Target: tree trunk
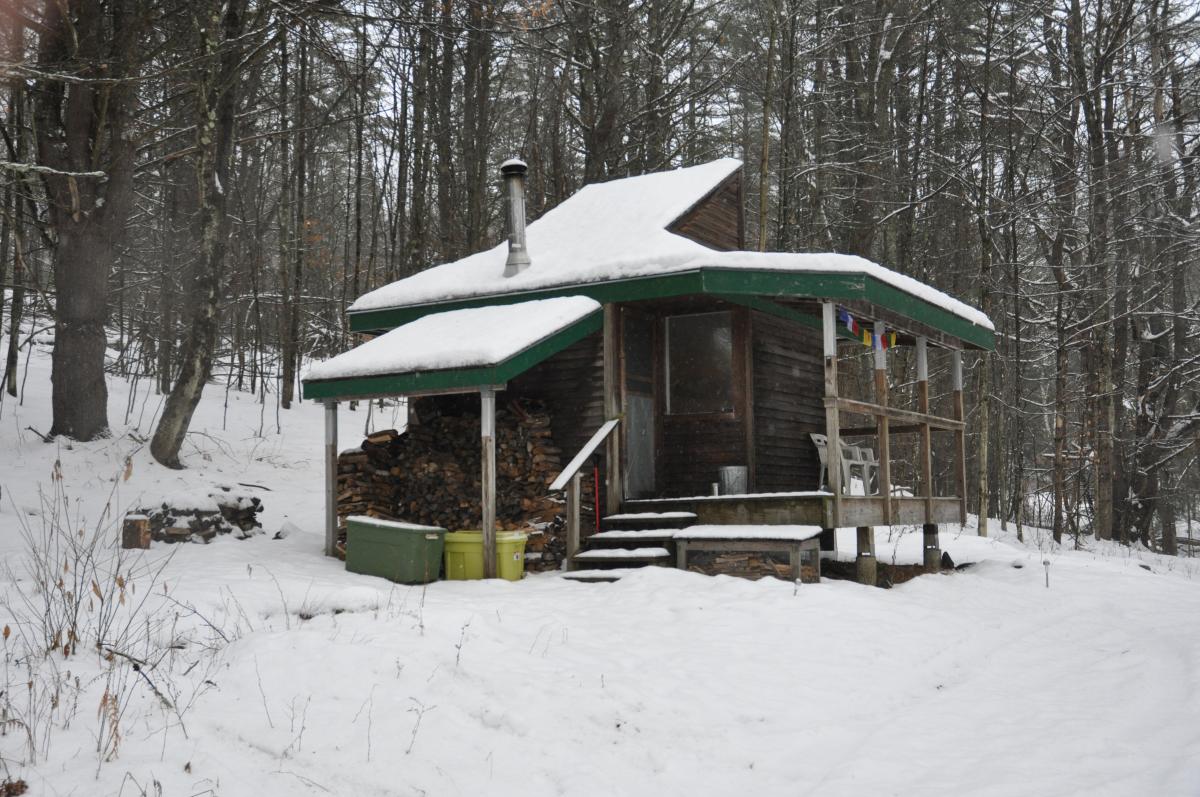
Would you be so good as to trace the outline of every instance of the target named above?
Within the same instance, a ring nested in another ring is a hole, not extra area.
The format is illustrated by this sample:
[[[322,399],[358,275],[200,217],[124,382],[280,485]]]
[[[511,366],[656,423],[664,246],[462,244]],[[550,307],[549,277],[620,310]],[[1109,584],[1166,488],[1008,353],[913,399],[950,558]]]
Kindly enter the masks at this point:
[[[422,22],[419,33],[413,82],[412,117],[412,188],[408,229],[407,254],[405,261],[406,275],[416,273],[425,265],[427,246],[427,218],[429,163],[429,144],[428,117],[429,93],[435,49],[432,31],[433,0],[422,0],[420,18]]]
[[[213,5],[208,23],[201,30],[202,52],[210,61],[198,87],[197,170],[201,206],[200,254],[191,292],[192,316],[189,335],[184,347],[180,375],[167,399],[150,447],[155,460],[169,467],[181,467],[179,453],[204,386],[211,374],[213,355],[218,333],[220,285],[231,221],[226,213],[226,192],[232,188],[230,177],[239,80],[237,72],[244,43],[239,42],[244,25],[245,0],[222,0]]]
[[[767,58],[765,83],[763,94],[759,163],[758,232],[758,251],[763,252],[767,251],[769,224],[769,191],[770,183],[769,168],[770,146],[771,108],[777,28],[777,15],[774,2],[768,2],[764,8],[769,17]]]
[[[991,213],[991,182],[993,163],[990,150],[991,114],[990,100],[992,51],[995,16],[993,6],[988,6],[984,53],[982,89],[980,93],[980,117],[978,125],[980,148],[980,181],[977,189],[976,214],[980,251],[979,296],[980,308],[985,315],[990,315],[992,302],[991,279],[993,252]],[[988,537],[990,500],[988,461],[989,457],[991,378],[992,359],[989,352],[983,352],[978,360],[977,393],[977,416],[979,427],[977,451],[978,511],[978,536]]]
[[[454,219],[452,152],[453,123],[451,118],[452,110],[452,93],[454,73],[454,48],[456,37],[451,9],[452,0],[441,0],[442,6],[439,37],[442,49],[435,96],[436,154],[436,201],[438,220],[439,251],[442,262],[450,262],[456,259],[457,246],[453,235]]]
[[[100,75],[119,78],[133,72],[141,15],[130,16],[124,0],[114,0],[106,6],[85,0],[47,0],[44,7],[38,67],[44,77],[37,80],[37,144],[39,164],[50,170],[42,175],[57,244],[53,257],[56,293],[55,344],[52,359],[52,434],[87,441],[108,433],[105,363],[108,283],[131,205],[135,141],[125,131],[134,96],[131,83],[60,82],[54,75],[68,73],[84,78]]]
[[[22,221],[23,217],[16,187],[11,185],[6,190],[6,204],[8,209],[5,220],[5,231],[11,240],[12,262],[12,296],[8,344],[4,370],[0,372],[5,389],[13,397],[17,397],[16,374],[24,288],[23,246]],[[23,162],[25,154],[24,147],[25,137],[22,130],[24,119],[24,81],[15,75],[10,82],[10,101],[12,130],[11,137],[15,142],[14,161]],[[18,14],[13,16],[9,45],[9,56],[11,61],[18,62],[24,57],[24,27]],[[5,265],[0,263],[0,318],[3,317],[3,289]]]
[[[299,75],[295,95],[297,108],[295,126],[298,132],[295,150],[295,202],[292,223],[292,236],[294,247],[292,254],[292,270],[290,282],[291,301],[286,309],[280,384],[280,407],[290,409],[293,398],[300,354],[299,323],[304,264],[308,239],[306,193],[308,164],[307,101],[309,59],[308,54],[308,30],[305,24],[301,29],[299,39]]]

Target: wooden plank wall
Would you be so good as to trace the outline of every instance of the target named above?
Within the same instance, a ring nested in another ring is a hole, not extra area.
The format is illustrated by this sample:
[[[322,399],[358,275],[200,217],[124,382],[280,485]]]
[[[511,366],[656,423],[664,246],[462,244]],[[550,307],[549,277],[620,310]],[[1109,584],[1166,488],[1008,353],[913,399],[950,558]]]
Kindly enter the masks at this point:
[[[597,331],[513,379],[505,392],[499,394],[500,400],[519,396],[540,399],[547,403],[555,445],[562,449],[561,457],[564,467],[605,422],[603,395],[603,341],[601,332]],[[581,472],[584,476],[583,487],[588,496],[583,502],[591,506],[591,466],[585,466]],[[601,507],[605,499],[603,457],[601,457]],[[590,532],[592,520],[588,518],[585,524],[585,536]]]
[[[660,490],[666,497],[687,497],[711,494],[711,482],[717,481],[719,467],[747,464],[742,418],[731,415],[717,415],[692,416],[666,415],[663,422],[663,449],[660,464]]]
[[[820,334],[816,330],[755,311],[752,316],[753,333],[755,473],[756,491],[763,492],[809,490],[818,489],[819,459],[808,433],[825,431],[825,413],[823,401],[823,369]]]
[[[671,225],[670,231],[720,251],[744,249],[744,235],[742,211],[742,195],[741,170],[728,178],[712,192]]]
[[[605,421],[603,401],[603,358],[601,333],[596,332],[539,364],[512,380],[500,398],[521,396],[547,401],[556,446],[561,448],[564,464],[575,455]]]

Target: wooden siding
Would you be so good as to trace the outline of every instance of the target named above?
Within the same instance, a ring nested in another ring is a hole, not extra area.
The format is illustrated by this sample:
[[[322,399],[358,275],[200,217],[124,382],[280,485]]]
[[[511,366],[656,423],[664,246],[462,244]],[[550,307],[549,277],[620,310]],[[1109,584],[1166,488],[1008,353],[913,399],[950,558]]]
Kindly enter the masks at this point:
[[[660,492],[667,496],[694,496],[711,494],[711,483],[718,480],[719,467],[747,464],[742,418],[733,414],[723,415],[665,415],[663,426],[663,449],[660,464],[661,471]]]
[[[754,435],[756,491],[763,492],[813,490],[818,488],[819,458],[808,434],[825,432],[825,413],[823,401],[823,370],[820,333],[802,325],[754,311],[752,321]]]
[[[741,170],[731,176],[672,224],[668,229],[678,234],[719,251],[739,250],[744,248],[744,228],[742,212],[742,191]]]
[[[587,443],[591,436],[605,422],[603,402],[603,366],[602,335],[595,332],[510,381],[501,398],[519,396],[544,400],[550,413],[555,445],[562,449],[564,464]]]

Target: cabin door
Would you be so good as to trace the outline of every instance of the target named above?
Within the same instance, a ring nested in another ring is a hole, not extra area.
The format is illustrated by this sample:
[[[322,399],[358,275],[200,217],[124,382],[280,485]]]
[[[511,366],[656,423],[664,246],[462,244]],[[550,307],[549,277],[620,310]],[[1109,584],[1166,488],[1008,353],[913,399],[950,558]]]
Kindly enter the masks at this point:
[[[624,485],[625,497],[633,499],[655,496],[656,446],[657,439],[655,385],[656,320],[653,316],[626,308],[622,313],[624,433],[626,455]]]

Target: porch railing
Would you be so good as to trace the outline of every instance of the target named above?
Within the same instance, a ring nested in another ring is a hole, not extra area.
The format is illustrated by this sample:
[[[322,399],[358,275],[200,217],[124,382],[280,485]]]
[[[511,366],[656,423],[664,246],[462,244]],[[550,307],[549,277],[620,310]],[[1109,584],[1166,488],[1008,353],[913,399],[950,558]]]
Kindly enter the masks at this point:
[[[916,433],[920,435],[920,480],[927,524],[933,523],[932,432],[952,432],[955,437],[954,451],[960,522],[966,523],[965,423],[963,403],[961,352],[955,348],[950,351],[952,381],[951,408],[955,417],[947,418],[929,413],[927,341],[919,336],[916,341],[918,402],[918,412],[890,406],[886,373],[886,350],[881,345],[874,350],[875,402],[861,401],[842,397],[838,395],[836,317],[833,302],[824,302],[822,308],[825,385],[826,434],[829,442],[827,456],[830,485],[833,493],[833,514],[835,523],[841,524],[842,502],[839,467],[841,437],[876,435],[879,445],[879,489],[885,523],[891,524],[893,516],[891,489],[890,437],[895,434]],[[875,426],[841,428],[841,413],[873,417]],[[882,337],[883,326],[876,322],[876,334]]]
[[[580,487],[582,467],[618,426],[620,419],[615,418],[605,422],[579,451],[549,487],[549,492],[558,492],[566,489],[567,537],[567,547],[566,556],[569,568],[580,545]],[[596,506],[595,511],[600,512],[600,507]]]

